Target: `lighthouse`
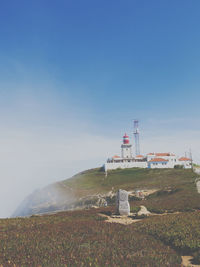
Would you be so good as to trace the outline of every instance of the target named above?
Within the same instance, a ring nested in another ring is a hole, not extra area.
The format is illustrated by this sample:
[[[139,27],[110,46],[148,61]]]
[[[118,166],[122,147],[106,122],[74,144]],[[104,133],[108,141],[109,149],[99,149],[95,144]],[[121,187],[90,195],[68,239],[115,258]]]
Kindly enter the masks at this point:
[[[139,142],[139,133],[138,120],[134,120],[134,134],[135,140],[134,145],[130,144],[129,136],[125,132],[121,146],[121,156],[117,155],[107,159],[106,163],[104,165],[104,169],[107,174],[108,169],[109,170],[123,169],[130,168],[161,168],[159,169],[168,168],[175,168],[175,166],[186,168],[192,168],[192,159],[184,157],[179,158],[174,154],[169,152],[165,153],[166,152],[156,153],[150,153],[146,155],[142,155],[139,153],[140,149]],[[133,146],[136,153],[133,157],[132,151]]]
[[[121,146],[121,156],[122,158],[126,158],[128,159],[132,158],[132,150],[131,152],[132,145],[131,145],[129,140],[129,136],[125,133],[125,135],[123,137],[123,144]]]

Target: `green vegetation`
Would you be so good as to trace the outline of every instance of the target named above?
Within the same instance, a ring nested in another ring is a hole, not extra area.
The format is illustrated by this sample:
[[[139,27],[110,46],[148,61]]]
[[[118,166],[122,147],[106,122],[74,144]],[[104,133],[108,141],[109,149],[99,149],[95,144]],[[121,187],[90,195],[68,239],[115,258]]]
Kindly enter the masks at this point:
[[[141,190],[148,190],[155,189],[160,191],[160,195],[156,194],[144,201],[150,210],[159,209],[163,211],[167,210],[172,213],[174,210],[195,209],[200,208],[200,197],[195,187],[195,179],[198,175],[194,173],[191,169],[187,170],[183,169],[141,169],[137,168],[129,169],[109,171],[107,178],[104,173],[100,168],[96,169],[88,170],[78,174],[71,178],[51,185],[30,195],[18,208],[14,214],[14,216],[20,216],[62,210],[68,210],[74,207],[84,207],[94,205],[94,206],[98,205],[99,194],[105,194],[104,199],[107,201],[108,205],[112,205],[116,202],[112,194],[108,195],[109,192],[115,193],[120,188],[130,191]],[[134,206],[144,205],[137,196],[132,195],[129,199]],[[171,191],[171,193],[164,193]]]
[[[64,212],[52,215],[44,216],[33,216],[29,218],[20,218],[5,220],[0,220],[0,238],[1,242],[0,251],[0,264],[7,267],[12,266],[22,267],[33,266],[51,267],[74,266],[139,266],[176,266],[180,265],[181,259],[174,249],[167,246],[150,234],[139,232],[135,225],[127,226],[116,224],[105,223],[103,218],[98,215],[101,209],[93,209],[86,211]]]
[[[177,169],[184,169],[184,166],[182,165],[175,165],[174,168]]]
[[[52,267],[73,266],[159,266],[180,266],[181,260],[181,255],[193,255],[195,263],[199,264],[200,240],[200,232],[199,228],[200,218],[200,212],[186,212],[146,218],[139,222],[127,226],[114,223],[110,224],[105,222],[105,218],[98,215],[101,213],[111,214],[114,210],[114,206],[108,208],[94,209],[78,211],[61,212],[53,215],[35,216],[27,218],[4,219],[0,220],[0,238],[1,242],[0,251],[0,264],[7,267],[46,266]]]
[[[135,215],[140,221],[127,226],[114,223],[105,223],[105,217],[100,216],[100,213],[110,215],[115,212],[115,206],[110,206],[106,208],[60,212],[52,215],[34,216],[28,218],[0,219],[0,266],[12,267],[35,266],[39,267],[86,266],[104,267],[130,266],[181,266],[181,255],[193,255],[195,263],[200,264],[200,198],[195,185],[195,179],[199,176],[191,170],[177,169],[156,169],[152,170],[146,169],[135,169],[117,170],[109,172],[107,178],[100,169],[93,169],[79,174],[68,180],[55,184],[64,193],[73,192],[77,197],[101,193],[106,193],[112,190],[116,191],[120,188],[132,191],[135,190],[156,189],[157,191],[142,200],[134,196],[130,197],[131,211],[137,213],[142,204],[150,211],[159,215],[148,217]],[[109,204],[114,205],[111,198]]]
[[[139,206],[130,206],[130,211],[131,213],[135,213],[139,212],[140,208]]]
[[[164,187],[166,188],[158,191],[146,198],[146,200],[140,201],[131,201],[131,206],[137,206],[144,205],[152,212],[159,213],[170,212],[181,211],[185,211],[200,210],[200,194],[198,194],[195,183],[194,179],[188,179],[188,181],[183,181],[179,183],[181,184],[174,184],[170,187]]]
[[[139,169],[141,168],[123,169],[125,170],[120,169],[109,171],[107,177],[105,177],[105,173],[100,168],[88,170],[78,174],[71,178],[58,183],[56,185],[65,188],[72,188],[77,195],[82,195],[107,192],[113,189],[117,190],[119,188],[129,190],[146,189],[155,188],[162,189],[166,187],[179,185],[183,185],[193,183],[197,175],[190,170],[174,169]]]
[[[79,196],[98,193],[108,192],[114,188],[116,192],[119,188],[131,191],[139,189],[155,189],[160,190],[151,195],[144,200],[139,200],[135,197],[130,197],[131,206],[138,207],[141,205],[145,205],[150,211],[158,213],[163,213],[166,211],[170,212],[179,211],[186,211],[200,209],[200,194],[197,193],[195,181],[198,175],[191,170],[179,169],[144,169],[135,168],[131,169],[109,171],[107,178],[100,169],[94,169],[86,171],[60,183],[59,184],[66,188],[71,187],[76,195]]]
[[[195,163],[193,163],[193,166],[199,168],[200,168],[200,165]]]
[[[177,214],[173,214],[166,216],[162,216],[151,218],[149,218],[142,223],[137,225],[139,231],[147,233],[153,236],[159,240],[162,240],[164,243],[169,245],[178,251],[183,254],[190,255],[194,254],[194,260],[200,263],[200,231],[199,227],[200,219],[200,211],[192,212]]]

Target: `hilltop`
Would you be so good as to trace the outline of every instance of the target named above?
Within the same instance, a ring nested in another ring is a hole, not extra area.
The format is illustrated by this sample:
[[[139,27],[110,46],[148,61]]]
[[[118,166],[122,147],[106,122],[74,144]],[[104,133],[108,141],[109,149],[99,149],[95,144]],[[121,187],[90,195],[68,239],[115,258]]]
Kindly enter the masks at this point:
[[[198,176],[190,169],[141,169],[137,168],[129,169],[120,169],[109,171],[107,177],[105,175],[101,168],[96,168],[85,171],[78,174],[69,179],[64,180],[48,186],[41,190],[35,192],[26,198],[13,215],[14,216],[24,216],[34,214],[57,211],[60,210],[68,210],[78,208],[82,208],[94,206],[103,206],[105,201],[109,204],[114,203],[115,199],[114,198],[116,191],[120,188],[132,192],[139,190],[153,190],[157,192],[148,196],[145,201],[145,205],[150,209],[165,210],[174,210],[193,209],[200,207],[200,196],[197,192],[195,184],[195,178]],[[140,204],[141,200],[133,196],[129,198],[132,202],[136,201],[137,206]]]
[[[117,170],[109,172],[107,178],[100,169],[93,169],[78,174],[71,178],[54,184],[32,194],[21,206],[31,213],[38,211],[58,211],[54,214],[34,215],[24,218],[0,219],[0,236],[1,240],[0,253],[0,263],[4,266],[48,266],[52,267],[81,266],[111,266],[115,267],[124,266],[187,266],[192,263],[188,260],[192,258],[194,264],[200,264],[200,234],[199,230],[200,216],[200,196],[197,192],[195,181],[198,175],[191,170],[177,169],[135,169]],[[133,221],[130,225],[120,225],[120,220],[110,223],[108,218],[117,218],[115,211],[115,206],[112,201],[118,188],[122,188],[131,191],[137,190],[152,191],[142,199],[138,198],[132,193],[129,198],[132,214],[126,218]],[[69,208],[78,203],[80,209],[81,200],[83,209],[86,203],[89,206],[99,194],[110,202],[108,207],[92,208],[85,210],[66,211],[58,212],[59,209]],[[135,217],[141,205],[145,205],[152,214],[148,217]]]

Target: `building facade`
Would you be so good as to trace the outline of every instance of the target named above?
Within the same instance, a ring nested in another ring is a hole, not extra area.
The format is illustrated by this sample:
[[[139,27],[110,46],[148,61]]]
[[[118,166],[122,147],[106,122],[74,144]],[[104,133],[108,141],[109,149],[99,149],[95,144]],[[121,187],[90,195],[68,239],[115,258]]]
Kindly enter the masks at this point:
[[[158,168],[174,168],[177,164],[177,166],[181,166],[184,168],[192,168],[192,164],[191,159],[184,157],[178,158],[175,154],[171,153],[150,153],[145,156],[141,155],[133,156],[132,151],[132,145],[130,144],[129,137],[126,133],[123,137],[123,141],[121,147],[121,156],[116,155],[111,158],[108,159],[104,165],[104,169],[105,171],[117,169],[134,168],[153,168],[151,169]]]

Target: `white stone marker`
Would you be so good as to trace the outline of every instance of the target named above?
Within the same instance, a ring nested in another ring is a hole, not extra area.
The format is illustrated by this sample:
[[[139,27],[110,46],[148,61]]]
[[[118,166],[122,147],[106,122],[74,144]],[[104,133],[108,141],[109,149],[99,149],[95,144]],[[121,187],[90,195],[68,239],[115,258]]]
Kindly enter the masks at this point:
[[[130,206],[128,200],[128,192],[124,190],[119,189],[116,196],[117,212],[121,215],[130,215]]]
[[[200,193],[200,181],[196,181],[198,182],[196,184],[198,193]]]

